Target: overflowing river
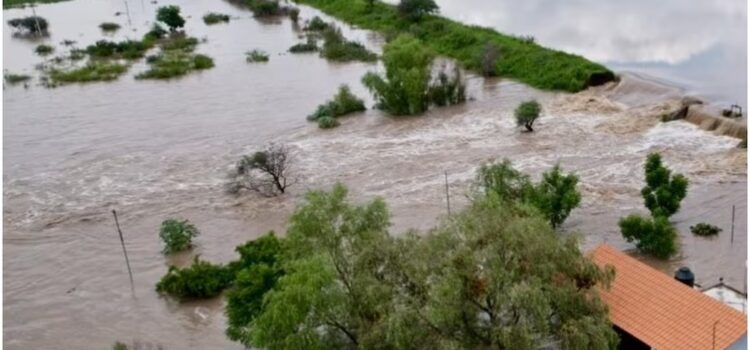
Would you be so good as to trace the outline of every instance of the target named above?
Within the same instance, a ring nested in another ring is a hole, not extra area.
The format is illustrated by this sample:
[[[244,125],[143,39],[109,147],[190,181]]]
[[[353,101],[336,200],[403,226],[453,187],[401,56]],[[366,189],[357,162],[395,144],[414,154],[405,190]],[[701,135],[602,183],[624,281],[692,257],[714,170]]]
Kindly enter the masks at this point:
[[[563,226],[564,234],[580,233],[585,250],[605,241],[622,249],[633,249],[620,235],[616,220],[630,213],[644,211],[639,192],[643,183],[642,164],[648,152],[660,151],[669,166],[691,179],[689,194],[675,220],[681,239],[681,254],[667,262],[647,261],[668,273],[683,264],[695,270],[698,283],[714,283],[721,277],[740,289],[744,284],[746,253],[746,150],[735,148],[739,140],[706,132],[687,122],[659,123],[658,115],[678,105],[682,91],[626,74],[621,83],[574,94],[542,92],[509,80],[467,76],[469,101],[466,105],[429,111],[425,116],[393,119],[373,110],[342,120],[342,127],[323,131],[304,117],[346,83],[371,106],[372,100],[358,80],[367,70],[383,70],[376,64],[332,64],[314,55],[289,55],[285,50],[302,39],[287,18],[263,22],[223,1],[179,0],[189,34],[207,40],[196,49],[215,58],[215,68],[168,82],[133,80],[133,75],[146,69],[141,62],[117,81],[55,88],[9,86],[4,89],[4,346],[8,349],[105,349],[117,340],[161,344],[167,349],[242,349],[224,336],[225,321],[222,299],[179,305],[154,293],[154,285],[171,264],[184,264],[191,256],[163,257],[157,233],[160,221],[173,216],[188,218],[201,230],[195,253],[210,261],[230,261],[235,246],[271,230],[282,232],[289,214],[307,189],[326,188],[339,181],[348,186],[355,201],[384,196],[393,214],[393,231],[397,234],[410,228],[428,230],[446,213],[444,179],[447,171],[453,207],[464,205],[476,167],[483,161],[510,158],[519,169],[537,176],[557,162],[578,174],[584,201]],[[80,48],[104,37],[97,25],[111,20],[124,26],[113,38],[140,38],[150,25],[158,3],[129,1],[129,25],[123,1],[77,0],[37,7],[36,12],[49,20],[51,36],[44,41],[62,49],[61,40],[76,40]],[[283,198],[230,197],[223,191],[227,172],[238,158],[272,140],[292,146],[298,184]],[[42,61],[32,53],[36,43],[13,37],[6,26],[4,41],[4,63],[9,72],[34,74],[33,65]],[[511,110],[521,101],[534,97],[541,102],[545,110],[532,135],[517,130]],[[110,209],[118,209],[135,278],[135,297],[132,293]],[[688,227],[702,221],[716,224],[725,230],[715,239],[693,237]],[[383,41],[379,36],[344,26],[345,35],[379,51]],[[231,23],[206,27],[200,17],[210,11],[232,14]],[[256,47],[271,53],[270,63],[247,64],[243,53]],[[4,19],[30,15],[30,9],[4,10]],[[319,12],[302,6],[301,18],[310,18]],[[733,242],[731,236],[732,205],[737,206]]]

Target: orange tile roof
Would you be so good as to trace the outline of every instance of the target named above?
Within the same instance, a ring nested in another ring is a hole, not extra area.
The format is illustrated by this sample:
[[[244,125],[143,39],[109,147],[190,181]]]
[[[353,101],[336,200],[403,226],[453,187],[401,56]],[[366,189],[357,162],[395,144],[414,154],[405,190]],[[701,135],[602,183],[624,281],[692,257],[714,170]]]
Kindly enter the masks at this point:
[[[590,255],[598,266],[612,265],[616,271],[615,279],[609,290],[600,289],[601,299],[608,305],[610,320],[616,325],[650,346],[659,350],[701,350],[712,349],[714,322],[719,321],[716,327],[716,349],[726,349],[747,332],[747,321],[745,315],[675,280],[671,277],[646,265],[608,245],[600,245]]]

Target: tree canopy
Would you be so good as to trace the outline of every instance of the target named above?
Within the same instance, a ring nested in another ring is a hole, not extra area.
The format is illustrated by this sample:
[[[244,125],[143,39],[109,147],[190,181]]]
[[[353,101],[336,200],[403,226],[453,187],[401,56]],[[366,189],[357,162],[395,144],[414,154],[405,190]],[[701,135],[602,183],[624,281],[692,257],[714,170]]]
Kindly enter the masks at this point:
[[[180,14],[180,6],[170,5],[169,6],[159,7],[157,11],[157,15],[156,20],[162,22],[168,26],[171,31],[175,31],[176,29],[184,27],[185,23],[184,18]]]
[[[687,196],[688,179],[681,174],[671,174],[671,170],[663,165],[661,157],[658,153],[650,153],[644,166],[646,185],[641,192],[644,199],[644,204],[651,212],[653,217],[660,216],[668,218],[677,212],[680,207],[680,202]]]

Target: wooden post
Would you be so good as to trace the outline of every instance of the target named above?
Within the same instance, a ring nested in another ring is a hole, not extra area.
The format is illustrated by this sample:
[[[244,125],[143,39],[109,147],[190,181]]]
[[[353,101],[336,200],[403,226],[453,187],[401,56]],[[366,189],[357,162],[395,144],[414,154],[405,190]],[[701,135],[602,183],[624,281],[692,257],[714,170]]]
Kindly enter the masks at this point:
[[[128,271],[132,293],[134,294],[134,285],[132,271],[129,263],[129,259],[127,253],[122,232],[119,223],[117,215],[116,210],[113,209],[112,211],[119,236]]]
[[[735,205],[733,205],[732,208],[732,216],[731,231],[730,244],[733,244],[734,236],[735,217]]]
[[[447,209],[449,217],[451,215],[450,198],[448,182],[447,175],[447,171],[444,171],[445,181],[445,191],[446,193]]]

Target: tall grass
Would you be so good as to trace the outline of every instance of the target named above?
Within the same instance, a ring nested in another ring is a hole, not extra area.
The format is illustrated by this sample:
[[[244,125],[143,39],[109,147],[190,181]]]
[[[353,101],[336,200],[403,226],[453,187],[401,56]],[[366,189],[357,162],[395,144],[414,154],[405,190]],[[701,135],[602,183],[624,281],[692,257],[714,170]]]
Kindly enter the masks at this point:
[[[53,69],[50,73],[50,77],[54,82],[61,83],[81,82],[104,81],[108,81],[116,79],[127,71],[128,66],[122,64],[103,61],[91,61],[84,67],[67,70]]]
[[[529,40],[502,34],[492,29],[462,24],[439,16],[427,15],[416,23],[400,16],[395,6],[376,1],[371,7],[366,0],[299,0],[298,2],[318,8],[326,13],[363,28],[378,31],[392,37],[400,33],[409,33],[418,38],[427,46],[440,55],[455,59],[468,69],[479,71],[482,65],[481,59],[483,51],[487,44],[494,44],[501,50],[502,56],[495,62],[497,74],[517,80],[537,88],[550,90],[579,91],[589,86],[601,84],[615,79],[614,73],[602,65],[589,61],[582,57],[543,47]]]

